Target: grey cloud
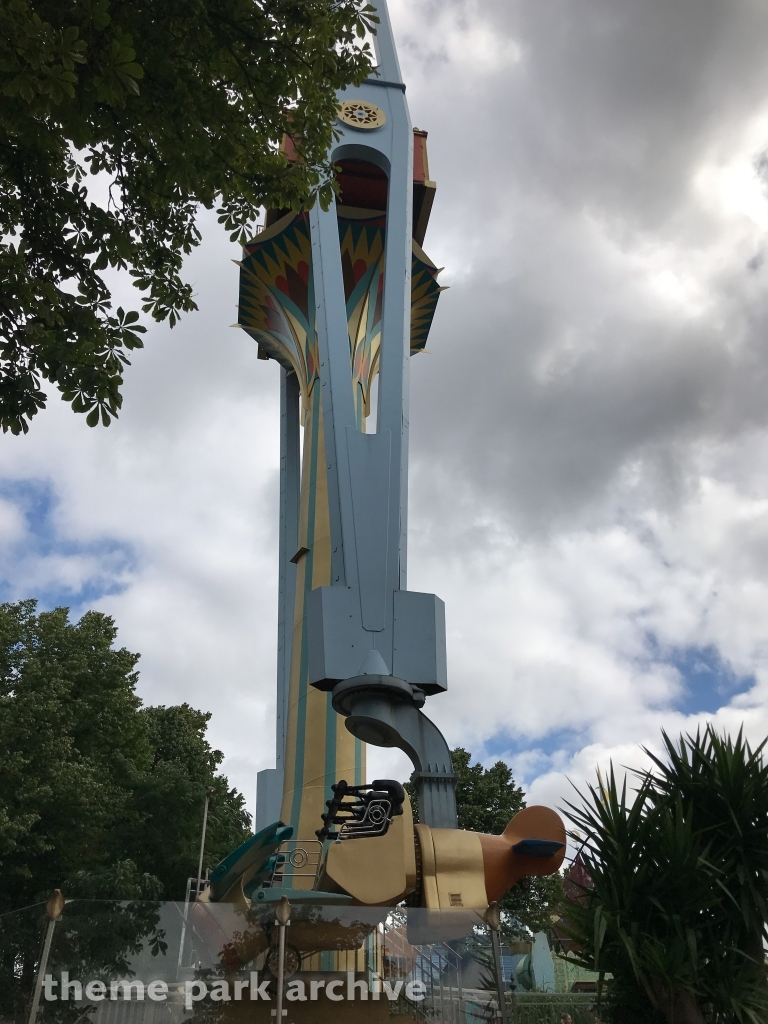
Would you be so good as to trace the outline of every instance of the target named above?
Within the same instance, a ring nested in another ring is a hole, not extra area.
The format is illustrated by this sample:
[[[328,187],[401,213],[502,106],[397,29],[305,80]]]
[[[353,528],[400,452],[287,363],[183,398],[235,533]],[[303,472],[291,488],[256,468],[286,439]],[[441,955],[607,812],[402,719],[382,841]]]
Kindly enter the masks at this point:
[[[443,166],[442,180],[461,178],[461,188],[453,192],[454,204],[475,188],[514,183],[570,205],[617,208],[622,219],[646,216],[652,225],[668,215],[673,204],[683,200],[691,165],[709,145],[728,146],[743,114],[764,100],[768,78],[764,55],[768,16],[764,5],[746,0],[725,7],[714,0],[686,0],[673,4],[640,0],[593,0],[575,5],[565,0],[528,3],[521,0],[495,2],[417,5],[418,27],[404,35],[411,86],[416,121],[432,127],[431,147]],[[521,59],[482,78],[483,64],[456,66],[456,62],[428,60],[439,48],[441,25],[460,33],[483,23],[493,38],[511,38],[520,46]],[[456,12],[456,21],[446,22],[445,10]],[[478,75],[484,88],[478,96]]]
[[[728,229],[692,195],[692,177],[709,152],[725,152],[768,96],[768,66],[763,59],[768,13],[761,5],[742,3],[726,11],[719,3],[594,3],[453,4],[456,21],[446,20],[446,5],[421,5],[407,39],[407,70],[415,77],[414,120],[430,129],[430,158],[439,193],[426,248],[445,264],[452,290],[443,295],[430,342],[433,359],[413,365],[414,472],[463,481],[506,509],[517,526],[526,530],[581,515],[586,504],[593,507],[629,460],[641,460],[656,499],[666,504],[687,493],[686,446],[765,424],[765,277],[760,273],[761,292],[749,295],[742,281],[751,252],[747,240],[729,253],[730,265],[704,275],[691,268],[696,259],[727,247]],[[521,59],[482,79],[483,95],[477,96],[481,66],[433,59],[440,50],[440,33],[475,19],[519,43]],[[695,317],[649,297],[636,255],[650,264],[659,249],[659,268],[704,277],[710,308]],[[536,368],[548,360],[553,371],[543,381]]]

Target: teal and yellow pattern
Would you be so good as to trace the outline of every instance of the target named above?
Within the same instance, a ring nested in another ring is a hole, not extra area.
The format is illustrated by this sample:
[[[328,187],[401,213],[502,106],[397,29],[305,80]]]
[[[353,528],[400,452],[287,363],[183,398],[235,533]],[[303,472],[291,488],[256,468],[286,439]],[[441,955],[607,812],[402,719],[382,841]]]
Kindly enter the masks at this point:
[[[345,729],[343,719],[332,710],[331,696],[308,685],[307,650],[304,608],[308,591],[331,583],[331,539],[320,388],[315,385],[320,377],[308,213],[304,211],[284,217],[247,244],[241,266],[238,325],[247,331],[265,354],[296,374],[301,389],[303,437],[299,531],[299,550],[307,550],[298,560],[290,678],[282,820],[294,827],[297,838],[314,837],[332,783],[343,777],[356,785],[365,782],[365,746]],[[338,219],[355,406],[359,430],[363,431],[370,411],[372,386],[379,368],[386,220],[384,213],[340,207]],[[436,282],[438,270],[414,242],[412,272],[411,354],[424,348],[441,287]]]

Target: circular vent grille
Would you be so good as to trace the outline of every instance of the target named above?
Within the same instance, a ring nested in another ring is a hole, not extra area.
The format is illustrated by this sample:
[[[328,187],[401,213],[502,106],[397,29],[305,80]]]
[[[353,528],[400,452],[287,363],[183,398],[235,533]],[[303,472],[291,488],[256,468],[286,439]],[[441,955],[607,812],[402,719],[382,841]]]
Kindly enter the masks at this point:
[[[373,104],[363,101],[351,100],[341,103],[338,109],[338,117],[343,123],[352,127],[366,130],[375,129],[383,126],[386,121],[386,116],[383,110]]]

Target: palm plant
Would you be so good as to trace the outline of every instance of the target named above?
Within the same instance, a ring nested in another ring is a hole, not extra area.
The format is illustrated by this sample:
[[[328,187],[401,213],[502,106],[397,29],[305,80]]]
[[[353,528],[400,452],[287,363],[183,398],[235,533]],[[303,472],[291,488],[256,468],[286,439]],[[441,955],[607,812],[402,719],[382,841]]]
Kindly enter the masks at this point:
[[[637,773],[638,789],[628,794],[626,781],[619,785],[613,769],[583,796],[581,806],[569,805],[569,818],[586,838],[580,857],[591,880],[568,905],[566,930],[574,946],[571,956],[584,967],[612,976],[605,1008],[617,1024],[729,1024],[736,1021],[762,1024],[768,1017],[768,986],[762,947],[768,916],[768,773],[763,761],[763,744],[753,751],[740,733],[735,740],[718,736],[710,726],[701,735],[681,737],[677,744],[663,733],[666,760],[652,756],[653,772]]]

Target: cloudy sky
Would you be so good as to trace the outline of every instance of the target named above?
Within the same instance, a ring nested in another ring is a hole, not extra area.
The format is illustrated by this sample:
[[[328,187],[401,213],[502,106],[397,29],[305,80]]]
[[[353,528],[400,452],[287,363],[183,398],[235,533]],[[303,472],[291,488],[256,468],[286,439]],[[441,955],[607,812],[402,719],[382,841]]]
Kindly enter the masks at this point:
[[[710,720],[758,740],[768,733],[768,12],[764,0],[482,0],[392,0],[391,9],[413,122],[429,132],[430,169],[439,189],[425,246],[450,288],[441,298],[428,348],[412,365],[410,588],[438,593],[447,603],[450,691],[427,706],[452,745],[462,744],[487,763],[503,757],[532,800],[557,805],[600,764],[641,764],[639,746]],[[210,217],[203,218],[204,244],[187,262],[200,308],[173,331],[153,325],[126,379],[124,413],[109,429],[91,430],[54,395],[26,437],[0,440],[0,564],[4,599],[37,596],[42,607],[98,608],[116,617],[120,642],[141,655],[140,693],[150,703],[187,702],[212,712],[210,738],[226,753],[225,770],[253,807],[256,771],[273,763],[278,467],[278,371],[232,323],[236,317],[238,252]],[[374,771],[406,776],[406,760],[379,752],[370,758]]]

